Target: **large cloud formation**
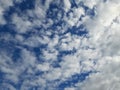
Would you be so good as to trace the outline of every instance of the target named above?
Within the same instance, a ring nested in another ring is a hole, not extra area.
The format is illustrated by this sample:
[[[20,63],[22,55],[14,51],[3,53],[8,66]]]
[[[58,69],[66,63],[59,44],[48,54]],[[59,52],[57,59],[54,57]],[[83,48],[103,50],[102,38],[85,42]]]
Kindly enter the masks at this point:
[[[120,52],[120,38],[119,40],[120,32],[119,33],[120,25],[120,0],[20,0],[1,0],[0,3],[0,89],[19,90],[119,90],[120,88]]]

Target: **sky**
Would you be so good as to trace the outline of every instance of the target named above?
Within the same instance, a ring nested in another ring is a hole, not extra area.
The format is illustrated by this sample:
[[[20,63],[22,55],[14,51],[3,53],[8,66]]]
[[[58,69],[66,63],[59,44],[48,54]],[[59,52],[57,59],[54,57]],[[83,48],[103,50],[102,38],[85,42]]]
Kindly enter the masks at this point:
[[[0,0],[0,90],[120,90],[120,30],[120,0]]]

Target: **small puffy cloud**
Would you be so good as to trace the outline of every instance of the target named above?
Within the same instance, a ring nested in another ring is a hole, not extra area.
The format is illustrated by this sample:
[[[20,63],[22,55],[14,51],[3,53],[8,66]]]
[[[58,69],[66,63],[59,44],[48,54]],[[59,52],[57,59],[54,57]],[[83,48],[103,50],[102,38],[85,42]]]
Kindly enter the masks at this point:
[[[100,0],[82,0],[84,2],[84,5],[85,5],[91,9],[94,7],[99,3]],[[101,0],[102,1],[102,0]]]
[[[71,8],[71,5],[70,0],[64,0],[64,3],[65,7],[64,8],[66,12],[70,10],[69,9]]]
[[[44,63],[42,64],[37,64],[36,69],[36,70],[40,71],[44,71],[44,72],[49,70],[50,68],[50,67],[49,63]]]
[[[16,28],[17,29],[15,29],[17,33],[26,33],[28,30],[29,32],[29,30],[31,26],[31,22],[30,21],[25,19],[21,17],[17,14],[15,14],[11,17],[13,17],[12,20],[12,24],[14,24]]]
[[[62,71],[63,71],[63,77],[66,78],[67,78],[75,74],[80,73],[80,67],[79,58],[76,57],[78,56],[71,55],[67,55],[63,57],[63,61],[60,63]]]
[[[36,57],[33,55],[35,54],[25,49],[22,49],[21,53],[21,57],[25,66],[33,66],[34,67],[36,61]]]

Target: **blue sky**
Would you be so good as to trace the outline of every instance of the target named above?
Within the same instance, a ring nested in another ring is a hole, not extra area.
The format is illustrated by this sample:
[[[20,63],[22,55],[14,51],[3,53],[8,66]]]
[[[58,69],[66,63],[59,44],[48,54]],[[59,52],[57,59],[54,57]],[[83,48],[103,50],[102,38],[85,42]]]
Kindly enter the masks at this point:
[[[120,26],[120,10],[119,12],[120,4],[120,0],[0,0],[0,89],[3,90],[120,90],[120,69],[119,71],[120,64],[120,40],[119,38],[120,34],[119,30]]]

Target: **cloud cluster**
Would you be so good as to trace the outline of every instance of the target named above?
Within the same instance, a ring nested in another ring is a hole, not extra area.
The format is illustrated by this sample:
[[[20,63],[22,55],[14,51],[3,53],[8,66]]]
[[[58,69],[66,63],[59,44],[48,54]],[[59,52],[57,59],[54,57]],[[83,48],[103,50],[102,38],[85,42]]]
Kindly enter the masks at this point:
[[[10,0],[12,1],[5,0],[1,0],[0,3],[0,73],[2,80],[0,77],[0,88],[4,89],[17,90],[17,89],[24,90],[60,90],[58,89],[67,90],[119,90],[120,78],[120,69],[119,71],[120,56],[119,58],[120,53],[119,38],[120,34],[119,30],[120,26],[120,10],[119,12],[120,4],[120,0],[62,0],[47,0],[43,1],[39,0],[35,0],[32,4],[27,0],[20,1],[16,0]],[[9,20],[6,19],[5,15],[9,17]],[[72,78],[76,76],[75,80]],[[24,1],[24,6],[22,6]]]

